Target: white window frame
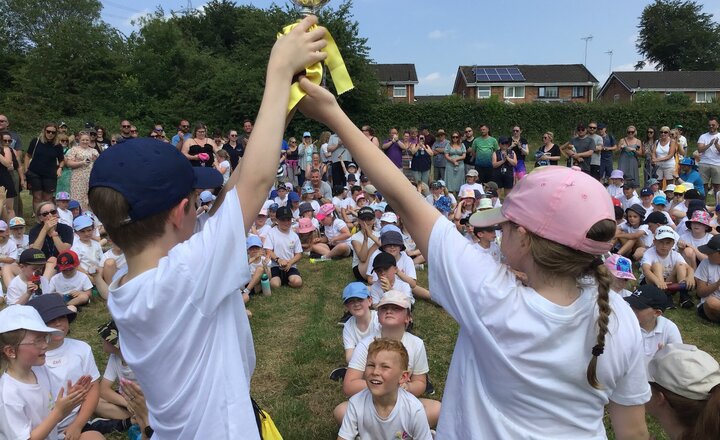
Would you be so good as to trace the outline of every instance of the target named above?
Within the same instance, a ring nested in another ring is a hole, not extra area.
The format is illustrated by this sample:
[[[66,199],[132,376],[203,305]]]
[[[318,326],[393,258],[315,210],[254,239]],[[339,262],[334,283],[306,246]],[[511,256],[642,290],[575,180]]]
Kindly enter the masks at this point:
[[[491,86],[478,86],[477,89],[477,98],[480,99],[487,99],[491,97],[492,95],[492,90]]]
[[[557,86],[542,86],[538,87],[538,98],[542,98],[553,99],[559,98],[559,87]],[[547,93],[549,88],[550,89],[555,91],[554,95],[550,95]]]
[[[715,102],[717,98],[716,96],[716,92],[712,91],[706,91],[702,92],[698,91],[696,94],[695,102],[698,103],[708,103]]]
[[[407,85],[394,85],[393,88],[393,98],[405,98],[408,96]]]
[[[583,86],[573,86],[572,88],[572,92],[571,97],[574,98],[584,98],[585,96],[585,87]]]
[[[521,99],[525,98],[525,86],[504,86],[504,99]],[[521,93],[517,93],[519,90]],[[511,90],[512,94],[510,92]]]

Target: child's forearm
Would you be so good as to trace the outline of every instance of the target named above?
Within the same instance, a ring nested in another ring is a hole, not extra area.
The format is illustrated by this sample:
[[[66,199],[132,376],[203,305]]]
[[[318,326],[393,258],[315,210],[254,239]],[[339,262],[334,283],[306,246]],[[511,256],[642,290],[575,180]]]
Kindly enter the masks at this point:
[[[104,400],[115,405],[123,407],[127,407],[127,403],[123,396],[117,392],[112,389],[110,383],[107,379],[101,379],[102,381],[100,387],[100,397]]]
[[[99,381],[95,381],[88,392],[88,393],[80,407],[76,418],[69,427],[78,427],[82,429],[96,410],[99,401],[100,393],[100,386]]]
[[[42,440],[46,439],[59,423],[63,420],[64,416],[58,408],[53,408],[50,412],[48,416],[37,426],[31,431],[29,440]]]

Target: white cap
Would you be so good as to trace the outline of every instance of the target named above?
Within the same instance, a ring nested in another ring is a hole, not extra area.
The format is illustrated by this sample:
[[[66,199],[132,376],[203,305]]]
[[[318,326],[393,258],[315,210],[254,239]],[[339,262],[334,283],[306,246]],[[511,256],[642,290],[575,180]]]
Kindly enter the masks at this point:
[[[11,305],[0,312],[0,333],[3,333],[12,331],[22,329],[44,333],[61,333],[60,330],[46,326],[39,313],[34,307],[23,305]]]
[[[384,213],[383,213],[380,219],[381,222],[393,223],[396,224],[398,220],[397,215],[393,212],[386,212]]]
[[[668,184],[665,189],[664,192],[674,192],[675,188],[676,190],[676,185],[672,184]]]
[[[479,203],[478,210],[482,210],[491,209],[493,208],[492,200],[489,198],[481,198]]]
[[[683,344],[668,344],[657,352],[648,365],[649,381],[654,382],[674,393],[693,400],[708,400],[710,391],[720,383],[720,365],[712,356],[693,345]]]
[[[411,302],[407,294],[399,291],[394,290],[390,290],[385,293],[378,304],[377,303],[377,308],[381,307],[388,304],[392,304],[397,305],[406,309],[411,309]]]
[[[678,236],[676,232],[669,226],[665,225],[658,227],[655,233],[655,239],[658,240],[670,238],[677,242]]]

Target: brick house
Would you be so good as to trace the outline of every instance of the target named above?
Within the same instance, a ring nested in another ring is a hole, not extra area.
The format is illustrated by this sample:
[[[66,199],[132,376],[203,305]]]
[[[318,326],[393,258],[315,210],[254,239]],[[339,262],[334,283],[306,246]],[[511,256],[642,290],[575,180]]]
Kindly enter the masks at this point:
[[[453,94],[462,97],[474,99],[485,99],[495,95],[502,101],[515,103],[538,102],[591,102],[593,98],[593,86],[599,82],[583,64],[568,64],[566,65],[515,65],[493,66],[459,66],[453,88]]]
[[[416,70],[414,64],[373,64],[372,66],[375,70],[378,81],[383,88],[386,96],[390,98],[393,102],[400,102],[413,103],[415,100],[415,86],[418,82]]]
[[[631,71],[623,72],[617,71],[612,73],[598,93],[598,99],[605,102],[624,102],[631,101],[634,94],[641,91],[650,91],[665,94],[680,92],[686,94],[696,103],[706,103],[716,101],[720,95],[720,71]]]

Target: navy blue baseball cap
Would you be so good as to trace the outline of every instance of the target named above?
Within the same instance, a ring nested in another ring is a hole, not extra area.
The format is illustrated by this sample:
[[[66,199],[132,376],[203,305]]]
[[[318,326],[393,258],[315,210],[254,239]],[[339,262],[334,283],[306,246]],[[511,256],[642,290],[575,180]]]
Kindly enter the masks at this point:
[[[641,198],[642,197],[647,196],[651,196],[655,193],[649,188],[643,188],[640,193]]]
[[[89,180],[89,188],[106,187],[111,188],[121,193],[129,204],[129,220],[132,222],[144,219],[172,208],[195,189],[205,189],[221,187],[223,183],[222,175],[212,167],[193,167],[184,155],[170,144],[149,138],[138,138],[128,140],[119,145],[108,148],[95,162]]]

